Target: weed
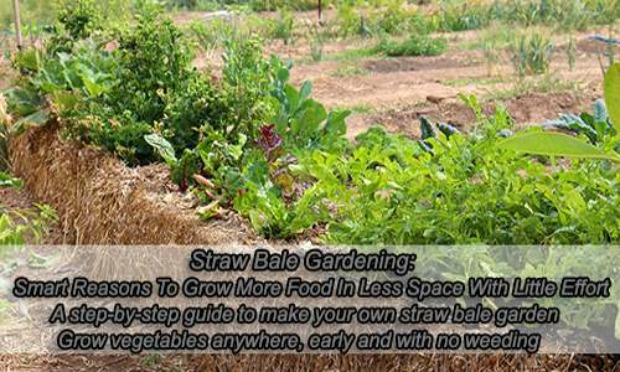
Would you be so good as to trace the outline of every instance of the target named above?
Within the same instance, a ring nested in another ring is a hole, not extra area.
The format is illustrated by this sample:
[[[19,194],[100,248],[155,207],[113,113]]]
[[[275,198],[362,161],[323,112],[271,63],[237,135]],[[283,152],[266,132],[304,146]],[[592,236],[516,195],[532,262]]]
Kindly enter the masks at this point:
[[[536,93],[543,94],[569,92],[578,92],[582,87],[580,83],[581,82],[563,79],[553,74],[546,74],[541,78],[529,78],[527,77],[518,79],[511,84],[512,85],[505,89],[491,91],[487,97],[489,100],[504,100]]]
[[[360,47],[350,48],[339,52],[327,55],[325,59],[335,61],[343,61],[354,62],[366,58],[376,56],[380,51],[375,47],[370,47],[362,46]]]
[[[469,78],[464,78],[450,79],[442,81],[442,84],[444,84],[455,87],[461,87],[475,84],[476,85],[493,85],[503,83],[507,81],[505,78],[498,76],[496,77]]]
[[[57,219],[55,211],[49,207],[44,205],[35,205],[36,209],[23,211],[17,210],[9,212],[2,206],[0,206],[0,257],[7,253],[7,248],[1,246],[15,246],[22,245],[28,242],[36,243],[41,241],[43,235],[47,230],[48,225]],[[22,182],[5,172],[0,172],[0,187],[4,188],[8,187],[17,189],[21,188]]]
[[[278,11],[278,16],[275,22],[275,24],[271,33],[273,38],[283,40],[285,44],[289,44],[292,40],[293,32],[295,23],[293,14],[288,10],[282,9]]]
[[[338,68],[329,75],[336,77],[348,77],[361,76],[369,74],[369,70],[355,65],[347,65]]]
[[[376,48],[379,51],[390,57],[405,56],[434,56],[442,54],[445,50],[447,46],[446,40],[442,38],[432,38],[427,36],[412,34],[409,38],[401,42],[397,42],[388,40],[382,40]]]
[[[550,39],[540,34],[525,34],[520,36],[510,48],[511,58],[515,71],[519,76],[523,76],[533,74],[543,74],[549,71],[550,59],[554,47]]]
[[[439,19],[439,28],[444,31],[461,31],[479,29],[487,26],[491,20],[490,13],[490,8],[479,2],[465,2],[457,0],[442,0],[440,3],[440,9],[437,16]]]
[[[569,40],[566,51],[567,55],[567,59],[569,68],[569,71],[573,71],[575,67],[576,63],[576,57],[577,49],[574,37],[571,35],[569,38]]]
[[[319,62],[319,61],[323,60],[324,54],[324,45],[322,40],[317,38],[318,39],[313,39],[310,43],[310,52],[311,60],[315,62]]]

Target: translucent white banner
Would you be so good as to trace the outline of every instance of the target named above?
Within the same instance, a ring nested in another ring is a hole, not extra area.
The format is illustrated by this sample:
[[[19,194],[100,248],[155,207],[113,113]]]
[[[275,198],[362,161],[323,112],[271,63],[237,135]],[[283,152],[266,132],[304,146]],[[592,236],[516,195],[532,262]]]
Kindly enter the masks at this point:
[[[0,353],[106,353],[181,352],[204,353],[330,353],[425,352],[604,353],[619,353],[620,323],[618,315],[619,246],[536,246],[532,247],[448,246],[351,247],[303,246],[69,246],[3,247],[0,286]]]

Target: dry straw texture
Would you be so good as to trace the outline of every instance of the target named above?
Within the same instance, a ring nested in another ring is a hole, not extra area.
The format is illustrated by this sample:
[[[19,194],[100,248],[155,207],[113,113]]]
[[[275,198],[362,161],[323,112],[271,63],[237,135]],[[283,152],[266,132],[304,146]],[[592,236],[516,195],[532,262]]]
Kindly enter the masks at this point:
[[[54,206],[61,219],[62,231],[53,243],[86,244],[223,244],[256,242],[255,238],[244,223],[235,219],[229,221],[201,222],[193,211],[164,200],[172,194],[161,189],[167,173],[162,169],[131,169],[98,150],[67,143],[58,136],[58,125],[54,124],[31,131],[11,141],[11,157],[14,174],[24,179],[27,190],[39,201]],[[565,355],[552,356],[540,355],[535,356],[491,354],[485,355],[458,355],[415,354],[411,355],[314,355],[292,356],[264,355],[230,356],[188,355],[157,357],[153,356],[79,356],[0,355],[0,370],[83,371],[91,370],[108,371],[176,370],[187,371],[354,371],[363,370],[386,371],[560,371],[588,370],[593,371],[616,370],[615,359],[608,356],[581,357]]]
[[[11,141],[11,155],[13,172],[24,180],[26,189],[39,201],[54,206],[61,219],[62,232],[53,243],[85,244],[223,244],[248,242],[251,236],[245,224],[237,220],[202,222],[192,209],[183,207],[174,202],[166,202],[166,198],[174,200],[181,197],[164,190],[149,178],[149,168],[139,169],[128,168],[121,162],[95,149],[67,143],[60,138],[57,124],[52,124],[40,129],[33,129]]]
[[[0,357],[0,365],[6,365],[10,371],[25,370],[62,371],[147,371],[156,370],[197,371],[255,371],[259,372],[292,371],[430,371],[452,372],[469,371],[475,372],[484,371],[616,371],[616,366],[611,358],[594,356],[584,357],[567,355],[553,356],[534,356],[491,354],[483,355],[439,355],[419,354],[415,355],[306,355],[302,356],[286,355],[209,356],[191,355],[182,355],[162,357],[150,356],[129,356],[111,355],[94,357],[77,355],[61,357],[46,356],[42,357],[22,356]]]

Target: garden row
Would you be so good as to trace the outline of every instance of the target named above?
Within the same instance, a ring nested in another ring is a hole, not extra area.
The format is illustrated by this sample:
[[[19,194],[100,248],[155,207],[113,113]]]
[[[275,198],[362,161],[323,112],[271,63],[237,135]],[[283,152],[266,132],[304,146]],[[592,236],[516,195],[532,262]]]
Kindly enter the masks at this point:
[[[345,139],[347,111],[328,111],[318,102],[310,98],[311,85],[305,82],[299,90],[287,83],[290,66],[276,57],[264,58],[259,39],[227,39],[221,80],[192,69],[193,46],[169,19],[162,18],[155,7],[144,6],[129,26],[106,28],[92,3],[80,0],[77,6],[62,10],[53,35],[42,48],[32,48],[16,55],[13,63],[21,74],[16,87],[6,93],[10,114],[20,119],[11,126],[16,134],[26,127],[59,119],[66,139],[101,147],[135,167],[165,160],[180,191],[193,194],[202,201],[198,211],[204,220],[225,218],[231,210],[247,218],[258,232],[267,238],[288,239],[309,234],[329,243],[394,244],[566,244],[617,243],[620,239],[620,181],[617,170],[617,134],[601,103],[595,115],[569,116],[554,124],[584,139],[533,130],[532,137],[514,136],[511,143],[502,145],[536,152],[587,156],[581,160],[568,161],[542,155],[532,158],[497,146],[510,133],[514,123],[502,108],[485,114],[473,97],[462,97],[476,113],[477,123],[471,133],[463,134],[448,124],[421,121],[423,137],[416,141],[375,128],[359,136],[354,144]]]

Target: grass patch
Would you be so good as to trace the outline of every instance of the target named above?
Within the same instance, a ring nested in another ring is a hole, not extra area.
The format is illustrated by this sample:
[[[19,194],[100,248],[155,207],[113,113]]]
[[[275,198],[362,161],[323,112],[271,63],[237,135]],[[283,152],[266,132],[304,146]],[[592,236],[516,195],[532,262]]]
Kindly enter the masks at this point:
[[[447,41],[443,38],[432,38],[425,35],[412,34],[409,38],[403,41],[382,40],[377,47],[380,52],[390,57],[409,56],[434,56],[442,54],[447,49]]]
[[[461,87],[474,84],[479,85],[491,85],[503,83],[507,81],[506,79],[500,76],[493,76],[491,77],[483,77],[467,78],[463,78],[449,79],[442,81],[442,85],[443,84],[454,87]]]
[[[347,77],[362,76],[367,75],[371,72],[368,69],[361,67],[353,65],[347,65],[341,67],[330,73],[330,76],[335,77]]]
[[[337,61],[357,61],[365,58],[370,57],[376,56],[380,52],[373,47],[361,47],[359,48],[353,48],[330,54],[325,56],[324,60]]]
[[[513,45],[509,48],[512,62],[516,73],[520,76],[547,73],[551,62],[550,58],[554,48],[553,44],[548,36],[538,33],[530,33],[519,36]]]
[[[336,106],[333,110],[340,111],[347,110],[352,112],[350,113],[361,114],[366,114],[376,112],[376,108],[369,104],[361,103],[363,104],[359,104],[352,106],[349,107],[345,106]]]
[[[577,92],[582,89],[580,82],[564,79],[552,74],[547,74],[540,78],[522,78],[517,80],[510,88],[501,90],[493,91],[487,96],[487,99],[494,100],[504,100],[535,93],[544,94],[554,93]]]

